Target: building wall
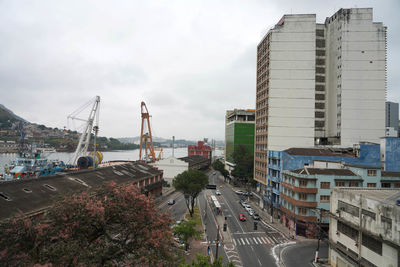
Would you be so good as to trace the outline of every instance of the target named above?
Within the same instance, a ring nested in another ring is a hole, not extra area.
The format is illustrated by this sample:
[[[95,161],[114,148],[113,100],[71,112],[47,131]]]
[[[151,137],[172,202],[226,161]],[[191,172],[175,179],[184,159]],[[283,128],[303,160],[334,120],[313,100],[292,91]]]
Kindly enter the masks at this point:
[[[369,192],[365,189],[358,191],[363,193],[358,193],[357,190],[342,190],[336,189],[332,191],[331,204],[331,212],[337,215],[331,217],[329,233],[330,249],[330,262],[335,267],[340,261],[351,263],[343,254],[350,252],[357,259],[358,255],[376,266],[399,266],[399,260],[400,230],[399,226],[400,216],[400,210],[394,203],[382,202],[373,197],[368,197],[368,194],[375,195],[380,190],[372,190]],[[382,244],[381,251],[367,247],[364,242],[360,242],[361,232],[369,237],[373,237],[377,242]],[[347,211],[339,209],[338,200],[358,208],[353,214]],[[347,226],[352,228],[354,235],[350,236],[343,231],[338,227],[339,221]],[[344,253],[340,253],[333,248],[339,245]],[[383,216],[391,220],[391,225],[382,220]],[[393,194],[398,193],[398,190],[393,190]],[[359,217],[361,210],[361,218]]]
[[[250,153],[254,154],[254,134],[255,130],[254,126],[254,122],[232,122],[226,125],[226,133],[225,137],[226,143],[225,145],[226,149],[225,153],[227,162],[233,163],[233,153],[236,147],[240,145],[244,145]]]
[[[316,15],[285,15],[283,25],[279,27],[275,27],[272,31],[270,46],[270,85],[268,101],[268,150],[283,150],[295,146],[312,147],[314,144],[314,107],[315,97],[314,93],[315,89],[315,39]]]
[[[171,184],[173,179],[174,178],[179,174],[189,169],[189,163],[185,162],[174,157],[170,157],[165,159],[158,161],[154,163],[154,167],[158,168],[158,169],[163,171],[163,176],[166,181]]]
[[[400,138],[396,137],[385,137],[381,139],[381,158],[383,167],[385,171],[387,171],[400,172]]]
[[[379,138],[385,134],[385,126],[382,119],[385,113],[386,85],[386,27],[381,23],[373,23],[372,8],[341,9],[326,22],[327,32],[327,67],[328,115],[328,133],[332,136],[341,136],[341,146],[349,146],[360,141],[378,142]]]

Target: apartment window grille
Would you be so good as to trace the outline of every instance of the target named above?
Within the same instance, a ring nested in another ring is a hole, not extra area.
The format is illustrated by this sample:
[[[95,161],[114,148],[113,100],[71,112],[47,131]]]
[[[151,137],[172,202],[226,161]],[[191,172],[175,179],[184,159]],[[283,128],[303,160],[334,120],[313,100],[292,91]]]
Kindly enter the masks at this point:
[[[349,187],[358,187],[359,185],[360,184],[356,181],[350,181],[349,183]]]
[[[337,221],[337,229],[339,232],[344,234],[350,238],[356,241],[358,238],[358,230],[355,229],[350,226],[343,223],[339,221]]]
[[[318,109],[324,109],[325,107],[325,103],[315,103],[315,108]]]
[[[336,181],[336,184],[334,184],[338,187],[344,187],[345,186],[345,182],[343,181]]]
[[[338,209],[342,211],[346,212],[356,217],[359,217],[359,208],[355,206],[339,200],[338,203]]]
[[[315,127],[324,127],[325,123],[324,121],[315,121]]]
[[[376,239],[371,236],[364,233],[362,233],[362,245],[366,247],[371,250],[380,255],[382,255],[382,242]]]
[[[298,213],[301,215],[306,215],[307,213],[307,209],[305,208],[298,208]]]
[[[390,188],[391,186],[391,184],[389,183],[381,183],[381,187],[384,188]]]
[[[381,216],[381,222],[387,225],[387,226],[390,230],[392,227],[392,219],[389,218],[384,216]]]
[[[320,202],[329,202],[330,200],[330,196],[328,195],[321,195],[320,198]]]
[[[367,173],[368,176],[376,176],[377,175],[377,171],[375,170],[368,170]]]
[[[307,180],[299,180],[299,183],[300,187],[306,187],[308,182]]]
[[[317,75],[315,77],[315,81],[318,82],[325,82],[325,76]]]
[[[307,194],[303,193],[299,193],[299,199],[302,200],[307,200]]]
[[[325,91],[325,89],[324,85],[316,85],[315,88],[316,91]]]
[[[320,184],[320,188],[323,189],[329,189],[330,187],[330,182],[321,182]]]
[[[324,118],[325,117],[325,113],[323,112],[317,112],[319,111],[315,112],[315,118]]]
[[[365,216],[367,216],[373,219],[374,220],[376,220],[376,214],[373,212],[363,209],[362,210],[362,214]]]
[[[367,183],[367,187],[376,187],[376,183]]]

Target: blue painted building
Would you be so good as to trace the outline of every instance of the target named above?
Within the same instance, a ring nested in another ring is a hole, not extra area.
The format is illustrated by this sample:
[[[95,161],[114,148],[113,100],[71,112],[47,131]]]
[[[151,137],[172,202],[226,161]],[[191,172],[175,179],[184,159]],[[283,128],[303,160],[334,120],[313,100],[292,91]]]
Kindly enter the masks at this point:
[[[400,191],[400,172],[390,172],[382,171],[380,167],[363,166],[357,165],[326,161],[315,161],[312,166],[306,166],[300,169],[283,171],[283,178],[281,182],[282,188],[281,196],[282,200],[280,206],[282,223],[291,230],[293,234],[301,235],[309,237],[316,237],[318,230],[317,224],[320,210],[330,210],[330,198],[332,187],[363,187],[386,188],[398,188]],[[321,219],[322,227],[328,227],[329,218],[327,213],[322,213]]]
[[[385,137],[381,139],[381,160],[383,169],[386,171],[400,172],[400,138],[396,137]]]
[[[265,205],[271,208],[271,198],[274,209],[278,210],[281,202],[280,194],[281,190],[280,182],[281,182],[283,170],[293,170],[302,168],[308,165],[312,165],[313,161],[320,160],[363,165],[376,167],[380,167],[380,145],[371,143],[361,143],[352,148],[348,148],[344,149],[340,148],[291,148],[284,151],[268,151],[268,163],[267,186],[265,189],[264,199]]]

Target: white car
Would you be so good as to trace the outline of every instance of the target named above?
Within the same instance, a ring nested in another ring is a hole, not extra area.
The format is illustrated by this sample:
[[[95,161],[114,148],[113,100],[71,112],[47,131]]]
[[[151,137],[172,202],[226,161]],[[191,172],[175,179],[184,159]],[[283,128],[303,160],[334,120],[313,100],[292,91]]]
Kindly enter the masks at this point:
[[[251,210],[248,210],[249,215],[252,216],[253,216],[254,212],[255,213],[253,209],[249,209]]]
[[[220,190],[216,190],[215,194],[217,195],[221,195],[221,194]]]
[[[244,192],[242,190],[238,190],[234,192],[239,195],[243,195]]]
[[[244,207],[249,204],[246,203],[248,202],[243,201],[242,203],[241,201],[241,205]]]
[[[252,211],[252,209],[249,205],[245,207],[246,211],[248,211],[248,213],[251,209]]]

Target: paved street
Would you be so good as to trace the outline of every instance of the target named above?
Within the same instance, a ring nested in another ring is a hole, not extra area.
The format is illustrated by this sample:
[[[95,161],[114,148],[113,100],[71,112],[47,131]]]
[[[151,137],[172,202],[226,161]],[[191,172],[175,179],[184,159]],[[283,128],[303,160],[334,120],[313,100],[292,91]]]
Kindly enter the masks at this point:
[[[312,242],[302,243],[287,247],[282,250],[282,259],[286,267],[312,266],[312,261],[314,260],[317,244],[317,240]],[[328,258],[328,246],[327,242],[321,242],[320,245],[320,253],[319,251],[320,258]]]

